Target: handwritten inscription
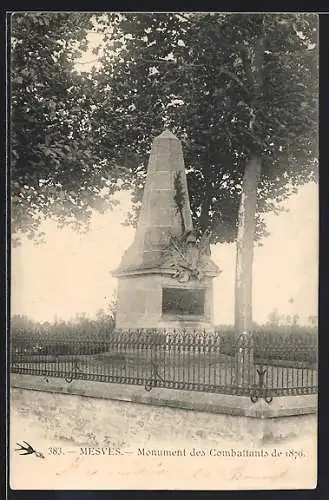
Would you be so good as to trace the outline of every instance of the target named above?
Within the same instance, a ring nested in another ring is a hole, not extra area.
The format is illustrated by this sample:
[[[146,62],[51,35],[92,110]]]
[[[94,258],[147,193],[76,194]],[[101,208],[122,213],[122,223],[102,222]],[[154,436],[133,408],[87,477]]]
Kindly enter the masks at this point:
[[[257,474],[251,475],[246,473],[243,466],[241,466],[232,470],[232,474],[230,478],[230,480],[255,480],[255,479],[259,480],[259,479],[272,481],[284,477],[289,473],[289,469],[285,469],[285,470],[275,474],[269,475],[261,475]]]

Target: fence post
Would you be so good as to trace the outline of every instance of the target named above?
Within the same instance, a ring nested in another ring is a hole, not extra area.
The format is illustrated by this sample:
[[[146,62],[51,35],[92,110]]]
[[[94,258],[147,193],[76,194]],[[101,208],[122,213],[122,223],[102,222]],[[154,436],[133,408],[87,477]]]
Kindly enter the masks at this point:
[[[234,384],[237,388],[244,389],[248,389],[253,387],[255,382],[254,358],[254,354],[253,337],[252,332],[244,331],[238,338],[236,343],[235,354],[235,377]]]

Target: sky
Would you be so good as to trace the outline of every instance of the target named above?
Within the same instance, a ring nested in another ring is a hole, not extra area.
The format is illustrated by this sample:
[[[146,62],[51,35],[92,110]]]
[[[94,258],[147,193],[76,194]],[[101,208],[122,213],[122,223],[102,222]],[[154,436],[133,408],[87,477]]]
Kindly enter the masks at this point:
[[[81,236],[68,228],[60,229],[52,222],[46,222],[41,229],[46,233],[46,244],[36,245],[30,240],[24,239],[21,246],[12,250],[12,271],[11,314],[24,314],[38,321],[52,321],[56,319],[70,319],[78,313],[85,313],[92,318],[100,308],[106,309],[115,291],[117,280],[111,276],[111,271],[117,267],[124,251],[133,241],[134,230],[121,224],[130,205],[128,193],[119,193],[120,204],[106,214],[95,214],[89,232]],[[275,309],[281,314],[288,315],[299,314],[301,324],[307,323],[309,316],[317,314],[318,217],[318,187],[314,184],[308,184],[286,202],[289,212],[278,215],[268,214],[266,218],[270,235],[263,241],[263,247],[255,247],[253,290],[253,317],[256,322],[263,323],[268,320],[268,315]],[[214,281],[214,324],[233,324],[235,264],[235,244],[221,244],[212,248],[212,258],[223,272]]]

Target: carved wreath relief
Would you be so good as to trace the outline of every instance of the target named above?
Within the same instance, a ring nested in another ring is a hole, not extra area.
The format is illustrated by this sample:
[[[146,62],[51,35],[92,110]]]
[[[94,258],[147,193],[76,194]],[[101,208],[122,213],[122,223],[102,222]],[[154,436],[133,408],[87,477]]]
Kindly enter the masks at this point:
[[[208,257],[210,254],[210,247],[209,242],[210,236],[209,232],[204,234],[199,243],[196,242],[196,238],[192,231],[189,231],[180,238],[172,235],[170,239],[169,245],[165,252],[164,264],[175,269],[171,276],[181,282],[187,282],[192,279],[202,280],[204,278],[208,265]]]

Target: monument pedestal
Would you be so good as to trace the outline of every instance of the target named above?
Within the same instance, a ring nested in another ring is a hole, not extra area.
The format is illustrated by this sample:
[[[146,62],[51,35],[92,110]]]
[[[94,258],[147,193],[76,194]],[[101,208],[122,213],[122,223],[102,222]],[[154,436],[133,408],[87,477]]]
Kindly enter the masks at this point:
[[[212,277],[205,277],[202,281],[179,283],[169,274],[137,273],[118,277],[118,306],[116,318],[116,327],[121,329],[136,328],[163,328],[167,329],[186,328],[213,330],[213,300]]]

